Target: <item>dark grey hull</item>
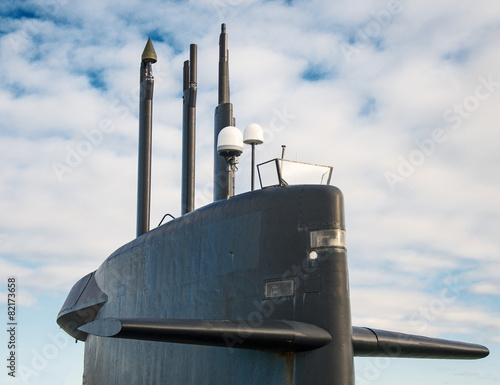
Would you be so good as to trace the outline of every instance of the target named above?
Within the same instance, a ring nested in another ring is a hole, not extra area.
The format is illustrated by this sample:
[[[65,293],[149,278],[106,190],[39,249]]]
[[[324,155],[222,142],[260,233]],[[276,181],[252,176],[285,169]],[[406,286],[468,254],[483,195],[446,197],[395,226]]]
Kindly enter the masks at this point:
[[[85,341],[84,384],[281,384],[313,384],[354,385],[353,355],[434,358],[481,358],[489,352],[481,346],[354,327],[351,324],[346,249],[342,239],[345,229],[342,193],[336,187],[307,185],[270,188],[240,195],[228,200],[219,201],[185,215],[141,236],[117,250],[96,271],[75,285],[58,317],[58,323],[74,337]]]
[[[308,263],[310,247],[310,230],[344,228],[342,194],[337,188],[326,186],[294,186],[267,189],[241,195],[226,201],[219,201],[168,223],[140,237],[119,249],[108,258],[95,273],[95,282],[108,299],[96,315],[95,320],[111,317],[122,318],[233,320],[241,323],[241,333],[227,334],[227,343],[235,348],[227,348],[117,339],[87,335],[85,345],[85,379],[88,384],[132,384],[143,383],[166,384],[310,384],[312,376],[330,384],[346,384],[344,374],[352,371],[351,331],[345,249],[338,247],[325,247],[318,251],[321,257]],[[260,327],[268,320],[291,320],[315,325],[329,332],[335,342],[318,349],[299,353],[236,349],[252,327]],[[265,283],[293,280],[293,290],[288,296],[265,298]],[[76,314],[78,310],[62,309],[68,324],[68,314]]]

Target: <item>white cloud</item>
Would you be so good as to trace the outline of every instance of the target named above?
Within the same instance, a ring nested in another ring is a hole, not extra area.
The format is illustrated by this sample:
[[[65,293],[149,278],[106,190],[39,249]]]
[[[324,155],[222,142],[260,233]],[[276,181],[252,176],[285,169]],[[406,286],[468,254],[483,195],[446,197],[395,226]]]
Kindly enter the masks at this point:
[[[500,87],[495,86],[488,97],[473,104],[480,78],[500,80],[498,8],[494,2],[401,2],[401,9],[384,22],[389,1],[336,3],[321,0],[292,2],[223,0],[218,2],[194,1],[186,2],[121,3],[96,1],[80,3],[53,2],[53,6],[33,6],[36,18],[11,19],[4,15],[0,40],[0,115],[0,210],[0,271],[20,276],[26,286],[24,305],[35,305],[39,292],[65,294],[78,278],[97,268],[106,256],[135,235],[138,65],[147,37],[152,35],[159,61],[154,67],[155,80],[152,227],[168,212],[178,216],[180,209],[181,75],[190,42],[199,44],[197,190],[200,205],[211,197],[213,112],[216,102],[218,35],[222,21],[228,24],[232,99],[238,127],[256,121],[266,128],[269,141],[258,149],[259,162],[278,156],[284,143],[290,158],[335,166],[333,182],[345,192],[354,320],[369,326],[413,332],[420,326],[411,316],[440,299],[444,276],[459,277],[467,289],[427,326],[427,333],[446,334],[448,330],[498,342],[498,277],[499,231],[498,124],[497,109]],[[401,157],[407,160],[438,127],[447,135],[392,191],[383,173],[398,173]],[[61,182],[53,168],[54,161],[64,165],[77,149],[89,151],[76,157]],[[237,182],[239,192],[248,188],[248,155],[242,157]],[[272,119],[279,115],[289,116],[279,130],[272,130]],[[467,105],[469,115],[458,120],[455,104]],[[88,146],[88,132],[102,131],[102,138]],[[372,36],[356,46],[356,34],[371,32]],[[443,115],[451,108],[455,121],[444,120]],[[108,121],[115,127],[105,134],[102,129]],[[344,45],[356,50],[346,59]],[[481,327],[491,331],[492,338],[477,331]]]

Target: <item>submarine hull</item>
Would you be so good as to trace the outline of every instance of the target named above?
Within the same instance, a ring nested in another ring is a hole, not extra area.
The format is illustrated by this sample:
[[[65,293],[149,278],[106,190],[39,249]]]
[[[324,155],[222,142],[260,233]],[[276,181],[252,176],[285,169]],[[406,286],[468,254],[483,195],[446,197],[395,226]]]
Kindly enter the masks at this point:
[[[135,384],[140,383],[163,384],[317,384],[352,385],[353,369],[346,247],[319,243],[311,234],[345,230],[342,192],[333,186],[306,186],[274,187],[239,195],[227,201],[219,201],[185,215],[143,235],[114,252],[91,277],[96,283],[87,286],[100,301],[89,299],[84,303],[66,304],[60,312],[61,326],[77,338],[85,340],[84,384]],[[105,337],[82,332],[78,327],[92,321],[106,320],[111,317],[121,319],[187,320],[231,320],[234,329],[222,336],[225,346],[209,346]],[[272,343],[245,350],[245,340],[256,330],[275,320],[287,320],[317,326],[331,335],[331,342],[324,346],[300,351],[280,349]]]

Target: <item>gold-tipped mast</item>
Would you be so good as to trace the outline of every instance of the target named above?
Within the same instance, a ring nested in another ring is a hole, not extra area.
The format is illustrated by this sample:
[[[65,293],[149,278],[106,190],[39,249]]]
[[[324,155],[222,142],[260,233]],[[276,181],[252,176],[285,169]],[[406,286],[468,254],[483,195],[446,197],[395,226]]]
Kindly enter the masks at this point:
[[[138,166],[138,196],[137,219],[137,237],[149,231],[150,219],[151,174],[152,130],[152,109],[154,82],[154,78],[152,72],[152,64],[158,60],[151,39],[149,38],[141,57],[140,82],[139,133]]]

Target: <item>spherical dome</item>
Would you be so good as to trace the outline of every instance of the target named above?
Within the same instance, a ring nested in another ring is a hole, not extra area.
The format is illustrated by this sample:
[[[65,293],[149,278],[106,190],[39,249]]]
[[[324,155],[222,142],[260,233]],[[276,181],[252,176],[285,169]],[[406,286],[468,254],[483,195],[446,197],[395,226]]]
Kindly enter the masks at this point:
[[[217,147],[217,151],[220,155],[225,156],[239,156],[243,151],[243,136],[240,130],[233,126],[227,126],[220,131],[218,135]]]
[[[243,140],[245,144],[254,144],[258,145],[263,143],[263,130],[261,126],[255,123],[250,123],[252,124],[247,125],[244,131],[244,138]]]

